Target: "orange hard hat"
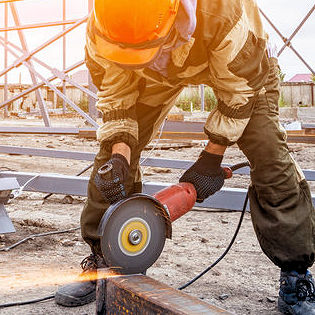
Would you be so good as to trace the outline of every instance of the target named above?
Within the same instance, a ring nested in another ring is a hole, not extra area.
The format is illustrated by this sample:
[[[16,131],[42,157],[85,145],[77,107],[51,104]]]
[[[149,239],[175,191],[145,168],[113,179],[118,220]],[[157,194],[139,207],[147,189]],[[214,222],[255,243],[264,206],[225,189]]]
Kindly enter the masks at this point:
[[[94,30],[98,36],[95,36],[98,49],[100,54],[107,59],[121,64],[130,65],[139,65],[149,63],[158,53],[161,47],[167,40],[173,26],[178,9],[179,4],[179,0],[94,0],[94,17],[95,25]]]

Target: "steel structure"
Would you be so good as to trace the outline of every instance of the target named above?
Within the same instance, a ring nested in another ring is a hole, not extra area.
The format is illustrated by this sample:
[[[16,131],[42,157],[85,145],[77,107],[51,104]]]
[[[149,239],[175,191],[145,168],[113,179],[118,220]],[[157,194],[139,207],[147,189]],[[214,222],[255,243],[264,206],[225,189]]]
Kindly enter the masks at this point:
[[[4,32],[4,37],[0,36],[0,43],[4,48],[5,52],[4,57],[4,68],[0,73],[0,77],[4,75],[4,101],[0,104],[0,108],[5,107],[12,102],[20,98],[33,91],[35,91],[38,104],[46,127],[52,127],[48,113],[47,107],[41,93],[41,87],[45,85],[55,92],[63,101],[65,112],[65,104],[67,104],[77,112],[96,129],[98,126],[97,122],[91,117],[95,116],[94,112],[89,115],[82,110],[72,101],[66,95],[66,82],[76,87],[88,95],[91,103],[94,102],[97,97],[95,93],[95,89],[90,81],[89,89],[84,88],[69,78],[66,74],[85,63],[82,61],[66,69],[66,46],[65,35],[72,31],[87,21],[87,16],[77,20],[66,20],[66,0],[63,0],[63,20],[61,21],[27,25],[21,25],[18,12],[14,2],[18,0],[11,1],[0,1],[4,6],[4,27],[0,29],[0,32]],[[8,88],[7,73],[13,69],[22,65],[26,66],[31,76],[33,87],[11,98],[8,98]],[[33,29],[43,27],[57,26],[62,25],[64,29],[60,33],[54,36],[34,50],[29,51],[23,30],[28,29]],[[59,70],[52,67],[33,56],[61,38],[63,39],[63,69]],[[47,79],[37,71],[32,63],[34,62],[50,70],[53,76]],[[8,41],[8,31],[17,31],[19,36],[21,48]],[[62,92],[50,82],[56,79],[60,79],[63,83],[63,87]],[[8,11],[9,7],[15,24],[15,27],[8,27]],[[15,62],[8,66],[8,52],[16,59]],[[92,6],[92,0],[89,0],[89,11]]]
[[[83,64],[83,61],[66,68],[66,46],[65,35],[76,29],[80,25],[86,22],[87,16],[74,20],[66,20],[66,0],[62,0],[62,21],[52,21],[44,23],[21,25],[17,8],[15,2],[26,1],[28,0],[0,0],[0,9],[2,4],[4,8],[4,26],[0,29],[0,33],[4,33],[4,37],[0,36],[0,44],[5,48],[4,61],[4,68],[0,73],[0,77],[4,76],[4,100],[0,105],[0,109],[31,92],[36,90],[36,98],[46,127],[51,127],[51,123],[45,101],[42,96],[40,87],[47,86],[57,94],[63,101],[63,112],[67,103],[71,107],[93,126],[96,128],[98,125],[95,120],[97,113],[94,105],[97,98],[96,94],[96,90],[89,77],[89,90],[76,83],[67,76],[67,73],[75,69],[79,66]],[[22,65],[28,68],[32,81],[33,87],[20,93],[14,97],[8,98],[8,90],[7,73],[13,69]],[[57,26],[58,25],[63,27],[62,31],[32,51],[29,51],[24,33],[24,29],[35,29],[45,27]],[[47,64],[35,57],[36,54],[56,41],[62,38],[63,42],[63,66],[61,70],[50,67]],[[314,75],[315,73],[312,67],[292,45],[292,40],[296,35],[305,23],[315,11],[315,4],[288,38],[283,35],[274,24],[262,10],[260,10],[263,16],[285,43],[278,52],[278,57],[282,52],[288,46]],[[89,101],[89,115],[84,112],[66,96],[66,82],[76,87],[88,95]],[[53,76],[49,78],[46,78],[34,69],[36,62],[52,72]],[[21,48],[8,41],[8,32],[17,31],[19,36]],[[60,79],[63,83],[61,91],[54,86],[51,82],[56,79]],[[16,26],[8,26],[8,20],[9,8]],[[8,65],[8,53],[17,58],[13,64]],[[92,10],[93,0],[86,0],[88,3],[88,11]],[[203,84],[201,87],[201,95],[205,94]],[[204,103],[202,100],[202,108],[204,108]]]

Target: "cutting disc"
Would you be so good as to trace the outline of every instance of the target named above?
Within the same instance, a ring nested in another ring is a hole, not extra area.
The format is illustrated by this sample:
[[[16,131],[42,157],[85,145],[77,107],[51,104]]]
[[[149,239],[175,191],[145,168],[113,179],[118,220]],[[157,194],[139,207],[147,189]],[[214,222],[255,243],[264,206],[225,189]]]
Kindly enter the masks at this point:
[[[127,274],[141,273],[148,269],[158,258],[164,246],[166,235],[166,227],[165,220],[154,202],[144,197],[136,197],[126,200],[115,205],[108,209],[103,217],[100,225],[101,247],[104,259],[108,266],[115,268],[120,272]]]

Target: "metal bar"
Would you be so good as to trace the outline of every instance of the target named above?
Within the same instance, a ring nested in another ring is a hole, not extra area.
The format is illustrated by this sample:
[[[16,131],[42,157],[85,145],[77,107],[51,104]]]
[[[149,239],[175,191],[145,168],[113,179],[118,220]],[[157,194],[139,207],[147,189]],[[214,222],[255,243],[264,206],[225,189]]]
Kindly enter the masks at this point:
[[[204,112],[205,110],[205,97],[204,99],[205,93],[204,94],[205,90],[204,84],[202,84],[200,85],[200,89],[201,105],[201,111]]]
[[[9,217],[3,204],[1,202],[0,204],[0,234],[11,233],[15,232],[15,229]]]
[[[68,159],[79,160],[94,161],[95,155],[97,154],[93,153],[74,151],[63,151],[44,149],[39,149],[23,147],[12,147],[0,145],[0,153],[20,155],[26,155],[46,157],[55,158]]]
[[[46,149],[41,149],[26,147],[22,147],[8,146],[0,145],[0,153],[5,154],[11,154],[26,155],[48,157],[66,159],[83,160],[90,161],[94,161],[96,153],[73,151],[56,150]],[[141,158],[140,161],[141,165],[145,166],[166,168],[177,169],[187,169],[193,165],[194,161],[186,160],[178,160],[159,158]],[[315,170],[303,169],[303,173],[308,181],[315,181]],[[246,175],[250,175],[250,171],[249,167],[244,167],[233,172],[233,174]],[[223,167],[227,166],[230,167],[230,164],[222,164]],[[71,134],[75,134],[78,130],[73,130]],[[52,132],[56,132],[54,129]]]
[[[97,98],[96,99],[89,96],[88,99],[88,107],[90,116],[97,119],[98,113],[96,106],[96,102]],[[89,70],[88,72],[88,87],[96,96],[97,91],[97,87],[93,84],[91,76]],[[88,12],[89,12],[93,9],[93,5],[94,1],[92,0],[88,0]]]
[[[31,179],[34,178],[23,190],[26,191],[49,193],[67,195],[87,196],[87,191],[88,177],[81,177],[71,176],[56,174],[43,174],[17,172],[1,171],[0,173],[0,177],[15,177],[21,186]],[[38,174],[39,176],[35,178]]]
[[[40,90],[41,89],[37,89],[35,92],[36,94],[36,98],[39,104],[40,109],[41,111],[45,126],[50,126],[50,122],[46,106]],[[18,14],[14,3],[10,3],[11,12],[16,25],[19,26],[20,22]],[[28,53],[28,49],[26,41],[23,33],[22,30],[18,30],[18,33],[19,37],[23,50],[27,53]],[[33,72],[31,70],[30,74],[33,85],[37,85],[37,79]],[[29,67],[30,70],[32,69],[32,63],[30,60],[26,60],[28,61],[25,61],[25,65]]]
[[[23,61],[27,60],[28,59],[51,44],[77,27],[87,21],[87,17],[85,17],[81,19],[76,23],[68,28],[63,32],[59,33],[50,39],[40,46],[33,50],[34,51],[29,52],[20,59],[18,60],[12,65],[0,72],[0,77],[9,71],[23,63]]]
[[[261,13],[267,21],[281,38],[285,43],[287,41],[287,37],[286,39],[277,28],[266,15],[261,9],[259,9]],[[293,48],[292,44],[289,45],[291,46],[288,46],[298,57],[312,73],[315,75],[315,73],[312,68],[311,68],[297,51]]]
[[[5,33],[4,40],[4,67],[5,69],[8,65],[8,53],[7,49],[8,39],[8,35],[9,34]],[[8,98],[8,79],[7,74],[5,74],[4,79],[4,100],[5,102]],[[8,23],[8,5],[9,4],[5,3],[4,8],[4,26],[7,27]],[[5,110],[5,117],[8,117],[8,107],[6,106],[4,110]]]
[[[4,3],[7,4],[8,3],[20,1],[25,1],[23,0],[0,0],[0,4]]]
[[[34,24],[23,25],[21,26],[8,27],[0,28],[0,32],[6,32],[20,30],[30,29],[48,27],[52,27],[65,25],[77,23],[76,22],[80,20],[76,19],[75,20],[61,21],[50,22]]]
[[[260,7],[259,10],[260,12],[267,21],[272,27],[285,43],[286,39],[277,28],[268,17],[261,9]]]
[[[53,78],[56,79],[58,78],[63,81],[67,82],[81,90],[83,92],[95,99],[99,99],[98,98],[96,94],[77,83],[68,76],[65,74],[71,70],[67,70],[60,71],[47,65],[46,63],[33,56],[32,60],[49,70],[57,77]],[[8,42],[8,45],[12,47],[20,52],[24,52],[23,51],[22,49],[11,42]],[[5,45],[1,42],[4,42],[4,40],[0,35],[0,44]],[[80,65],[85,64],[83,60],[80,64]],[[48,81],[52,81],[53,79],[49,78]],[[1,109],[1,104],[0,107]]]
[[[2,103],[0,103],[0,109],[10,103],[18,99],[23,96],[28,94],[40,87],[46,84],[43,82],[41,82],[24,91]],[[75,69],[84,64],[84,61],[81,61],[73,65],[66,69],[65,73],[69,72]],[[50,82],[58,78],[55,74],[54,76],[51,77],[47,80]]]
[[[74,128],[64,127],[66,128],[56,127],[4,127],[0,126],[0,133],[6,133],[27,134],[63,134],[74,135],[78,135],[79,131],[79,128]]]
[[[78,173],[74,176],[79,176],[86,172],[88,170],[93,167],[94,163],[94,162],[92,163],[86,167]],[[46,195],[46,197],[45,195],[43,199],[45,200],[49,198],[49,197],[53,195],[54,194],[50,193]]]
[[[97,128],[98,126],[97,122],[96,122],[80,108],[72,101],[69,99],[60,91],[46,79],[36,71],[30,63],[29,61],[23,61],[22,63],[27,67],[34,76],[36,76],[48,86],[61,98],[68,104],[77,112],[82,116],[93,126]],[[13,49],[8,48],[8,49],[11,53],[12,54],[16,56],[16,53],[11,50]]]
[[[295,53],[304,64],[311,72],[314,76],[315,74],[315,72],[303,58],[296,50],[292,45],[291,43],[289,47],[294,53]]]
[[[104,278],[97,281],[96,315],[115,314],[143,314],[188,315],[200,315],[204,314],[211,315],[229,315],[231,313],[223,309],[205,302],[197,298],[180,291],[149,277],[142,275],[131,275],[111,276],[107,277],[108,269],[104,269]],[[101,275],[102,269],[97,272]]]
[[[293,38],[298,32],[304,24],[308,19],[315,9],[315,4],[307,14],[300,24],[298,26],[291,35],[285,42],[285,43],[278,52],[278,57],[279,57],[285,48],[290,45],[290,43]]]
[[[87,188],[89,177],[83,177],[71,176],[56,174],[48,174],[42,173],[40,174],[34,173],[14,172],[8,171],[0,171],[0,177],[15,177],[21,186],[31,179],[36,178],[25,187],[24,191],[33,191],[66,195],[70,195],[87,196]],[[195,206],[200,207],[218,209],[223,209],[241,211],[247,190],[246,189],[230,188],[222,188],[221,190],[201,203],[196,204]],[[143,192],[151,195],[171,185],[171,183],[144,182],[143,188]],[[315,206],[315,195],[312,193],[312,201]]]
[[[63,52],[63,65],[62,67],[63,71],[65,70],[66,66],[66,36],[63,36],[62,46]],[[66,17],[66,0],[63,0],[62,11],[63,21],[65,21]],[[62,83],[63,83],[62,86],[63,94],[66,95],[66,82],[63,78]],[[66,103],[63,99],[63,113],[67,112],[66,111]],[[62,30],[65,31],[65,25],[63,25]]]

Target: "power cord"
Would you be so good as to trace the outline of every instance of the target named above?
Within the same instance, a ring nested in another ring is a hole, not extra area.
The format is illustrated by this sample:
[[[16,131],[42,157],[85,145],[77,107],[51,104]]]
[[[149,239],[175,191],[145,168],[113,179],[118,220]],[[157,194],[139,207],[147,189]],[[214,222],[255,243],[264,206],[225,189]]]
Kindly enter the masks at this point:
[[[212,264],[194,278],[185,284],[178,288],[178,290],[182,290],[186,288],[200,278],[209,271],[221,261],[226,255],[229,251],[233,244],[237,236],[239,231],[245,214],[248,201],[248,191],[247,191],[243,207],[242,211],[237,228],[236,229],[231,241],[230,242],[228,246],[221,256]]]
[[[209,271],[221,261],[226,255],[229,251],[233,244],[237,236],[239,231],[245,214],[248,201],[248,191],[247,191],[244,202],[243,207],[239,221],[239,222],[236,229],[234,234],[228,246],[221,256],[212,264],[209,266],[203,271],[191,280],[185,284],[178,288],[178,290],[182,290],[186,288],[200,278]],[[246,162],[242,162],[234,165],[229,168],[233,171],[245,167],[250,166],[249,162],[247,160]]]
[[[0,309],[3,308],[9,307],[18,306],[24,305],[31,304],[47,300],[52,299],[56,296],[54,295],[50,295],[45,297],[32,300],[24,301],[20,302],[16,302],[10,303],[0,304]]]
[[[68,230],[54,231],[48,232],[36,234],[31,235],[15,243],[10,246],[4,248],[0,248],[0,251],[6,251],[6,252],[19,245],[27,241],[28,240],[33,239],[37,237],[41,237],[49,235],[61,234],[71,232],[80,229],[80,227],[75,227],[77,228],[66,229]]]

